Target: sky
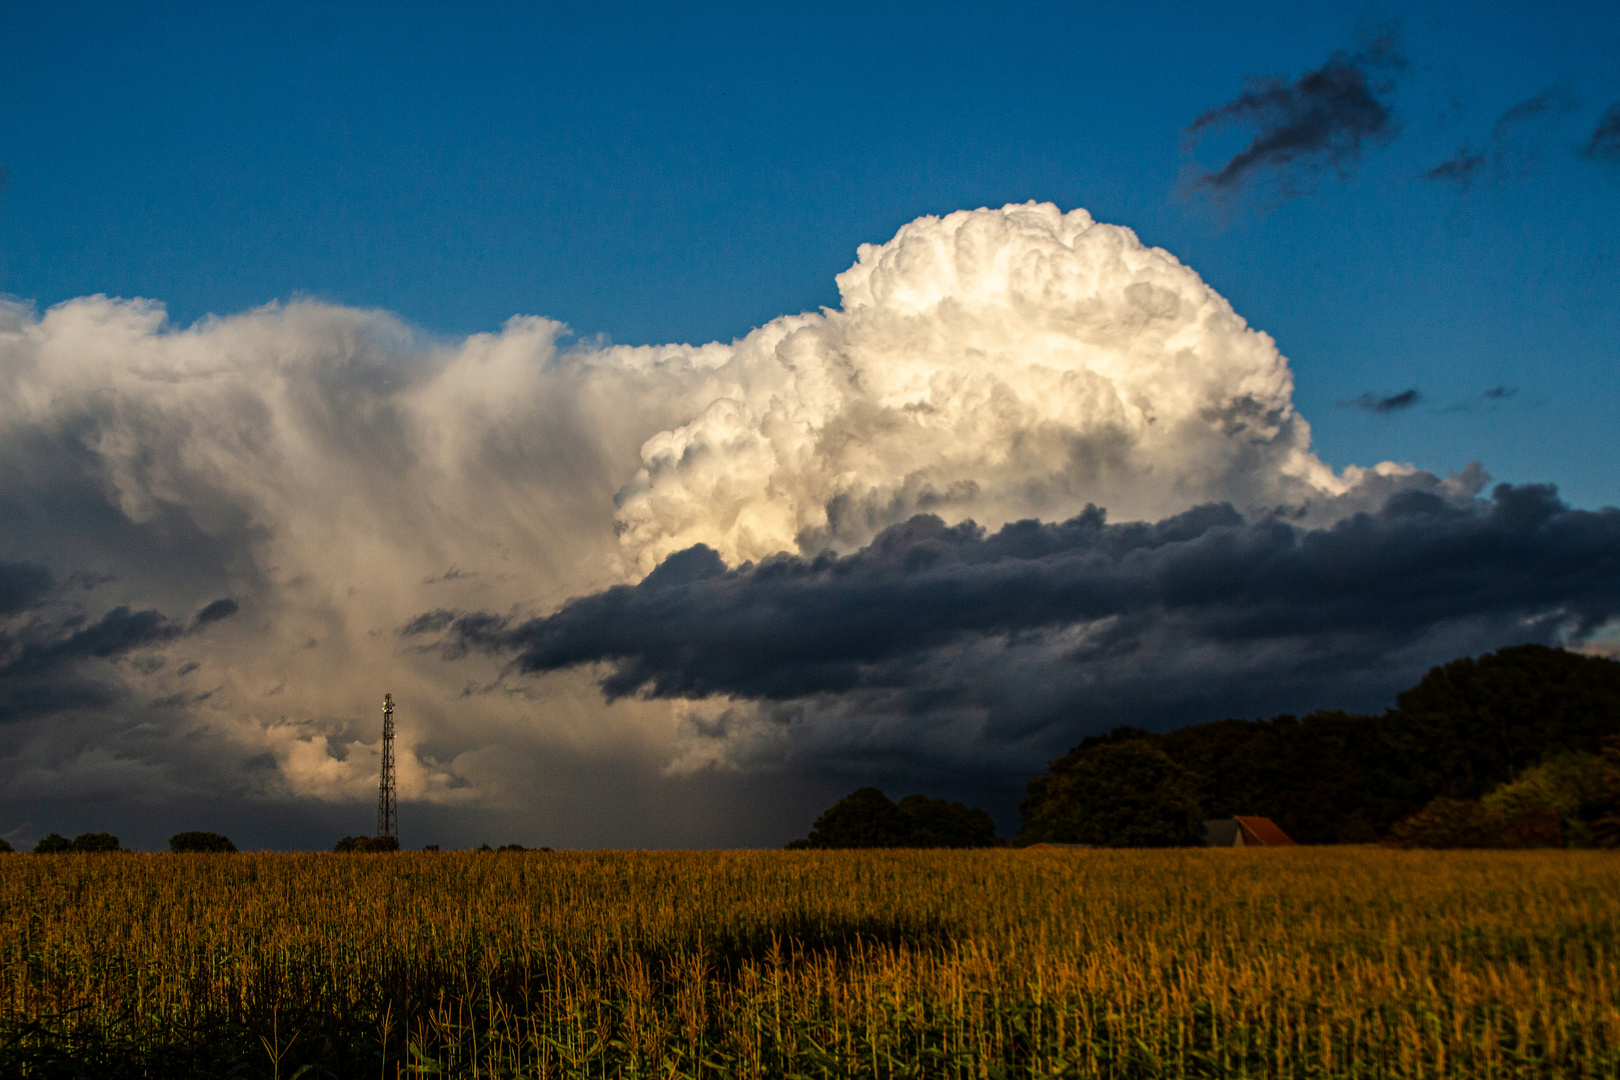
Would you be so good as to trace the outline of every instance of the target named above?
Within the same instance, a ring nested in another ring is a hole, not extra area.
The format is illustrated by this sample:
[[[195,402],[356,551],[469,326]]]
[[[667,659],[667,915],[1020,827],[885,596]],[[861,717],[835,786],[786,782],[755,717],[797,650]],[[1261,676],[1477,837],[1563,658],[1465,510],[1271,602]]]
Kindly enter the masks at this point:
[[[398,700],[405,845],[773,846],[806,832],[819,809],[860,783],[978,801],[1010,832],[1021,787],[1052,755],[1117,722],[1152,727],[1325,707],[1379,711],[1431,664],[1525,640],[1611,648],[1620,449],[1620,12],[1611,5],[1003,5],[490,5],[13,5],[0,40],[0,641],[0,837],[106,829],[148,848],[183,828],[219,828],[247,847],[319,847],[371,828],[381,693]]]

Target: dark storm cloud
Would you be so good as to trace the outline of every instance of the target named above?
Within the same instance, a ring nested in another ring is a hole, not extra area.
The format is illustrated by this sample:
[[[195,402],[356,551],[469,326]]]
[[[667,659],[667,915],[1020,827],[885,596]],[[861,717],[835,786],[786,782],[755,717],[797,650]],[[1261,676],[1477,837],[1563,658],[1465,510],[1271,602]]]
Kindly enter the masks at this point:
[[[1415,387],[1395,394],[1384,396],[1364,393],[1355,398],[1341,401],[1337,404],[1342,408],[1351,407],[1378,414],[1384,414],[1404,410],[1417,404],[1421,399],[1421,394]]]
[[[1256,129],[1250,143],[1215,171],[1199,177],[1191,186],[1221,194],[1232,194],[1268,172],[1278,175],[1286,188],[1296,183],[1289,174],[1328,165],[1345,174],[1356,162],[1365,146],[1389,142],[1399,130],[1397,118],[1385,99],[1394,88],[1389,73],[1405,66],[1393,34],[1380,37],[1358,53],[1335,52],[1326,63],[1292,81],[1280,76],[1249,79],[1245,90],[1237,99],[1202,113],[1183,132],[1191,144],[1214,130],[1238,124]]]
[[[56,620],[34,619],[9,631],[0,631],[0,721],[55,712],[70,708],[108,708],[127,698],[128,690],[99,679],[88,662],[116,660],[143,649],[165,645],[187,634],[187,629],[155,609],[132,610],[127,606],[117,606],[92,623],[80,615],[69,615]],[[199,612],[193,624],[197,627],[229,617],[238,609],[234,601],[220,599]],[[148,674],[165,666],[162,657],[149,656],[135,660],[136,669]]]
[[[115,659],[143,647],[166,644],[184,631],[156,610],[133,611],[121,605],[87,626],[76,617],[54,624],[36,621],[10,633],[0,634],[0,703],[0,723],[72,709],[107,709],[126,699],[128,690],[85,669],[88,661]]]
[[[119,606],[106,613],[97,621],[53,640],[42,635],[34,640],[26,640],[13,658],[0,669],[0,677],[38,674],[73,661],[91,658],[112,658],[141,647],[168,642],[184,632],[159,612],[154,610],[131,611],[127,606]]]
[[[1620,161],[1620,101],[1609,106],[1599,119],[1584,150],[1585,156],[1594,160],[1610,162]]]
[[[1313,531],[1275,520],[1246,520],[1228,505],[1208,505],[1154,524],[1107,524],[1100,509],[1060,524],[1015,523],[990,536],[971,523],[951,527],[924,515],[884,532],[870,547],[850,556],[777,557],[731,570],[702,545],[672,556],[644,581],[571,601],[551,616],[514,623],[486,613],[416,620],[413,634],[446,628],[440,645],[451,657],[469,650],[510,654],[519,671],[540,673],[596,662],[610,667],[600,683],[605,694],[697,699],[720,695],[777,704],[838,696],[902,714],[940,713],[970,700],[1010,728],[1078,710],[1097,720],[1164,716],[1168,700],[1199,708],[1235,709],[1265,698],[1267,681],[1298,679],[1326,656],[1337,671],[1315,677],[1316,694],[1332,692],[1332,679],[1380,680],[1387,658],[1427,640],[1448,660],[1451,648],[1590,632],[1620,609],[1620,510],[1572,511],[1550,487],[1501,485],[1490,500],[1461,506],[1424,492],[1398,494],[1380,510]],[[1177,681],[1202,662],[1205,687]]]

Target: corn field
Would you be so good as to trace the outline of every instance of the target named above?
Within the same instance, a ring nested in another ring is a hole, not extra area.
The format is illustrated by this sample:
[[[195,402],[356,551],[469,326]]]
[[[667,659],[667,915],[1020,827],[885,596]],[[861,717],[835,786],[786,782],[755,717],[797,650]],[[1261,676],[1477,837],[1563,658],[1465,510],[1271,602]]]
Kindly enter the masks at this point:
[[[1332,848],[1279,850],[413,854],[397,855],[76,855],[0,857],[0,1073],[7,1076],[474,1077],[1612,1077],[1620,1075],[1620,857],[1598,851],[1418,852]]]

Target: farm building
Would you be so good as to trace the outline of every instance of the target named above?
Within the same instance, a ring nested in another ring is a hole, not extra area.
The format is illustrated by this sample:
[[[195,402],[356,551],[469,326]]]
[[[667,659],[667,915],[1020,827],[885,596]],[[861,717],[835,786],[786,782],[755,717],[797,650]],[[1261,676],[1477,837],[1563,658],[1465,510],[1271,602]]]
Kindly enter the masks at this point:
[[[1241,816],[1227,819],[1213,819],[1204,821],[1205,846],[1222,847],[1252,847],[1296,846],[1294,841],[1290,838],[1271,820],[1265,817]]]

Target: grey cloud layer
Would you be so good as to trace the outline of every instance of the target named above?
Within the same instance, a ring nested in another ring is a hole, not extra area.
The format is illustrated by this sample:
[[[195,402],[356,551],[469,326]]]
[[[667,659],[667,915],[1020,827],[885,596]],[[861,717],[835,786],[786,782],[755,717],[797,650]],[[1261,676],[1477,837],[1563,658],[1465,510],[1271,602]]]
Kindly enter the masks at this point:
[[[846,557],[780,557],[730,570],[704,546],[674,555],[643,581],[572,601],[550,616],[514,622],[490,613],[430,613],[406,627],[407,636],[443,632],[440,647],[454,657],[475,649],[506,654],[522,672],[543,672],[592,663],[610,666],[600,682],[607,696],[723,697],[776,703],[841,695],[869,711],[878,695],[889,712],[944,713],[970,702],[984,710],[987,740],[1029,734],[1031,696],[1068,738],[1096,725],[1122,671],[1138,689],[1134,716],[1172,714],[1185,689],[1152,673],[1188,675],[1186,657],[1207,656],[1203,678],[1218,687],[1234,653],[1249,689],[1222,687],[1234,712],[1253,712],[1254,686],[1295,676],[1302,662],[1330,643],[1346,678],[1369,678],[1416,644],[1465,638],[1501,643],[1587,634],[1620,611],[1620,511],[1571,511],[1548,487],[1503,485],[1487,503],[1413,491],[1395,495],[1376,513],[1357,513],[1327,528],[1307,529],[1279,520],[1246,520],[1228,505],[1208,505],[1156,523],[1108,525],[1096,509],[1061,524],[1014,523],[993,534],[923,516],[882,533],[870,547]],[[966,669],[1001,666],[1000,701],[971,688],[956,665],[977,649]],[[1009,677],[1014,670],[1068,690],[1056,700]],[[971,740],[958,748],[965,759],[977,752]]]

